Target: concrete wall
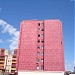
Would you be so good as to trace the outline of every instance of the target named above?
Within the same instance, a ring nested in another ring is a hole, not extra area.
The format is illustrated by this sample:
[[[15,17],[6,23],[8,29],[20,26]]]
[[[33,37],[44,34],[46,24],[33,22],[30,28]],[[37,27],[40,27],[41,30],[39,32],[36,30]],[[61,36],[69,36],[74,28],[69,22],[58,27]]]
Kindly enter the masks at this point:
[[[35,71],[31,72],[26,72],[22,71],[20,72],[19,70],[18,75],[47,75],[45,74],[50,75],[64,75],[64,72],[40,72],[36,71],[35,73]]]
[[[34,71],[32,70],[36,71],[36,69],[40,70],[41,69],[45,71],[64,71],[64,52],[63,45],[62,26],[62,22],[59,20],[51,20],[37,21],[31,20],[28,20],[24,21],[21,23],[20,32],[19,44],[18,49],[17,64],[18,71],[19,70],[30,70]],[[38,40],[42,40],[45,42],[43,43],[39,43]],[[42,30],[40,29],[44,28],[44,31],[42,32],[43,31],[39,31],[39,29]],[[38,55],[38,51],[39,53],[41,55]],[[42,52],[43,54],[43,55],[41,54]],[[42,59],[42,63],[41,61]]]

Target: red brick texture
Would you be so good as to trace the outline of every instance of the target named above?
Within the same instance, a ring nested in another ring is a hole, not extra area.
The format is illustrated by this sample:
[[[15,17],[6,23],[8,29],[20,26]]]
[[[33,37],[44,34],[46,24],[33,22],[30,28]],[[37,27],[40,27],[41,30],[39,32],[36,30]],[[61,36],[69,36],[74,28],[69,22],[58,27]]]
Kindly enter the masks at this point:
[[[17,65],[18,70],[38,70],[53,71],[64,71],[64,51],[63,44],[62,29],[62,22],[59,20],[46,20],[42,21],[34,20],[27,20],[22,22],[21,21],[20,32],[20,36],[19,41],[18,52],[17,63],[18,67]]]

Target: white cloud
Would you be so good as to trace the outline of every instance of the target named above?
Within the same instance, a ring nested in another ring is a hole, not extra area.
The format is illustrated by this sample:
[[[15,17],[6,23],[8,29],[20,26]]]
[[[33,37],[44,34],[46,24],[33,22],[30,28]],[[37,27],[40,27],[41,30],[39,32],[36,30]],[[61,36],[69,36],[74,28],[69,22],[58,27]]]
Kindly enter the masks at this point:
[[[7,40],[11,43],[10,44],[9,46],[10,50],[15,50],[13,49],[18,48],[18,42],[19,34],[19,30],[18,32],[16,28],[14,28],[14,27],[3,20],[0,20],[0,26],[2,26],[3,30],[2,29],[2,33],[9,33],[9,34],[11,37],[11,39]]]
[[[3,41],[4,40],[0,39],[0,43],[3,43]]]
[[[74,67],[74,61],[65,61],[65,69],[68,71],[73,71]]]

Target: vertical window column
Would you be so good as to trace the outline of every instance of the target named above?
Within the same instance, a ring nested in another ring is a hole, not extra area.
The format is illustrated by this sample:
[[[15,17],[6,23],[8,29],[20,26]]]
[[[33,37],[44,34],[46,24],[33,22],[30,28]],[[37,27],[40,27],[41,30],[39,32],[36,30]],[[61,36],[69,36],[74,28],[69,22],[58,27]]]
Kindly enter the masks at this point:
[[[42,23],[38,23],[38,36],[37,34],[38,39],[37,44],[38,42],[37,50],[38,48],[37,53],[37,57],[36,62],[37,66],[36,69],[39,70],[43,70],[43,67],[44,63],[43,65],[44,60],[43,55],[44,57],[44,24]]]

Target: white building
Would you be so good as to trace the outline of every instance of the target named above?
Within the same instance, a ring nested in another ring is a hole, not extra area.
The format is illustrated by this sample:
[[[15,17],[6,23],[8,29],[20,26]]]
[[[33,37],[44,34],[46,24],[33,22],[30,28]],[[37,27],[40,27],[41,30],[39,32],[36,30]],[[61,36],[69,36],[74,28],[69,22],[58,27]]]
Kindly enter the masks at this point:
[[[12,54],[9,50],[5,50],[5,57],[6,61],[5,59],[6,63],[6,72],[7,72],[11,73],[11,69],[12,61]]]

